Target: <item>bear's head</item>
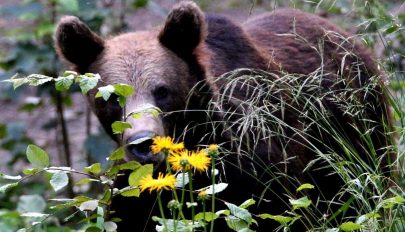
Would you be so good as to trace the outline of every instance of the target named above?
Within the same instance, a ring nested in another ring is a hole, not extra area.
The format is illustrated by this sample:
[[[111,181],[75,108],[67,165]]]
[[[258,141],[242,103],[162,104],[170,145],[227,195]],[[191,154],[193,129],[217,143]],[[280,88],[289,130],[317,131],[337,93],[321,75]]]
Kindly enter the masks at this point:
[[[193,2],[182,2],[171,10],[163,27],[147,31],[123,34],[109,39],[104,39],[94,33],[82,22],[78,18],[70,16],[62,18],[58,25],[55,35],[56,49],[60,57],[72,64],[77,71],[81,73],[89,72],[100,74],[102,85],[121,83],[128,84],[134,87],[135,93],[126,100],[125,113],[138,112],[146,106],[155,106],[162,110],[163,114],[158,117],[145,114],[139,118],[128,117],[127,121],[131,124],[132,128],[125,130],[122,138],[112,135],[111,124],[122,119],[124,113],[118,103],[117,98],[111,97],[107,102],[100,98],[95,98],[95,90],[90,92],[88,98],[91,105],[105,129],[121,144],[128,144],[135,140],[144,142],[128,146],[128,157],[144,163],[161,161],[162,157],[155,156],[150,153],[151,138],[158,135],[163,136],[179,136],[182,131],[192,120],[186,118],[185,109],[199,108],[191,104],[201,104],[201,91],[191,91],[196,84],[201,82],[206,78],[205,69],[202,60],[204,56],[204,41],[207,29],[204,16],[200,9]]]

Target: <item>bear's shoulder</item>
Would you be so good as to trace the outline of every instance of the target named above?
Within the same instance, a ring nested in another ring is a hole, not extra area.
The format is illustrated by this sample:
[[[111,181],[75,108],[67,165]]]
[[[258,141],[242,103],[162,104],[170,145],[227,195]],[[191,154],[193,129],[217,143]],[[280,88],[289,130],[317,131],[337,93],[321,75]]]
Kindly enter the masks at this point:
[[[240,68],[263,68],[265,61],[262,54],[252,42],[241,25],[233,21],[225,16],[213,14],[207,14],[206,18],[208,34],[205,43],[210,51],[211,57],[211,71],[214,76],[218,76],[226,72]]]

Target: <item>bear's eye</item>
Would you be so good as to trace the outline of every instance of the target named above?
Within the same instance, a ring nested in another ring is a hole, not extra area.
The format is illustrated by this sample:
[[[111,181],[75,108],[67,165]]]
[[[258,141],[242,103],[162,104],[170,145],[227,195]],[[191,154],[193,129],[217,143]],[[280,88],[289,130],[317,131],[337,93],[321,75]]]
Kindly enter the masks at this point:
[[[164,86],[159,86],[161,87],[156,88],[153,93],[154,96],[156,100],[162,100],[167,98],[169,94],[169,90],[168,88]]]

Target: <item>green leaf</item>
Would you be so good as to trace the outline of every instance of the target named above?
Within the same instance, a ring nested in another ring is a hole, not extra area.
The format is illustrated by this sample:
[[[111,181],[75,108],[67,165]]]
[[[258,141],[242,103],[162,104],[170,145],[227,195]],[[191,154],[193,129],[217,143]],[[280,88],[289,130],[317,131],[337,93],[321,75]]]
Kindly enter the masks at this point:
[[[39,74],[32,74],[26,77],[28,80],[29,85],[34,86],[38,86],[53,80],[55,78]]]
[[[68,76],[71,75],[76,76],[79,74],[77,72],[69,70],[66,70],[63,74],[63,76]]]
[[[112,166],[108,169],[107,170],[105,173],[106,176],[111,177],[115,175],[120,171],[119,166],[120,165],[115,165],[117,166]]]
[[[390,34],[396,31],[400,28],[400,25],[394,24],[393,24],[384,31],[385,34]]]
[[[248,228],[243,228],[237,231],[238,232],[255,232],[255,231]]]
[[[100,206],[98,206],[97,209],[97,218],[96,223],[97,227],[102,228],[103,228],[104,224],[104,208]]]
[[[135,161],[129,161],[125,163],[119,165],[119,170],[134,170],[140,167],[142,165],[139,162]]]
[[[91,227],[86,228],[85,232],[102,232],[102,229],[99,228],[95,226],[91,226]]]
[[[248,210],[241,208],[231,203],[225,202],[226,205],[229,209],[232,215],[238,218],[244,220],[249,226],[252,222],[252,217]]]
[[[228,184],[226,183],[218,183],[220,184],[216,184],[205,187],[207,188],[203,191],[207,194],[210,195],[221,192],[227,188]]]
[[[55,79],[55,86],[56,90],[61,91],[65,91],[69,90],[70,87],[73,83],[75,76],[71,74],[71,75],[66,76],[62,76]]]
[[[117,225],[116,223],[111,221],[106,221],[108,222],[104,222],[104,228],[106,231],[107,232],[113,232],[117,230]]]
[[[135,187],[136,188],[128,186],[126,187],[122,189],[121,188],[120,194],[125,197],[139,197],[140,193],[140,192],[139,188]]]
[[[185,186],[189,183],[189,176],[187,172],[179,172],[176,176],[176,181],[175,186],[179,188],[181,188]]]
[[[292,217],[279,215],[263,214],[260,214],[259,217],[263,219],[271,219],[276,221],[282,225],[285,226],[287,226],[289,222],[293,221],[296,218]]]
[[[80,203],[90,200],[92,200],[92,198],[85,196],[77,196],[73,198],[76,202],[80,202]]]
[[[112,190],[110,189],[106,189],[108,190],[104,191],[104,195],[103,196],[99,201],[102,205],[109,205],[110,203],[110,202],[112,195]]]
[[[129,112],[127,116],[128,117],[139,118],[143,116],[141,115],[147,114],[152,116],[155,117],[159,116],[162,111],[161,110],[161,109],[151,104],[145,104],[143,105],[138,107],[136,111]]]
[[[82,211],[93,211],[97,208],[98,204],[98,200],[88,200],[90,201],[86,201],[82,203],[81,202],[79,209]]]
[[[196,214],[194,218],[194,220],[203,220],[207,222],[213,221],[214,220],[218,218],[218,215],[214,213],[210,212],[201,212],[197,214]]]
[[[159,231],[169,232],[170,231],[187,232],[198,231],[194,229],[196,228],[200,228],[204,226],[204,224],[197,221],[193,223],[189,220],[182,220],[164,219],[154,216],[153,215],[152,220],[159,223]],[[202,230],[197,230],[200,231]]]
[[[248,229],[249,225],[247,222],[239,218],[232,216],[228,216],[225,218],[226,224],[227,222],[228,227],[235,231],[240,231],[246,229]]]
[[[219,216],[222,215],[229,216],[230,215],[230,211],[228,210],[220,210],[215,213]]]
[[[27,169],[24,169],[22,172],[26,175],[33,175],[39,172],[39,169],[35,168],[31,168]]]
[[[25,77],[19,78],[20,76],[20,74],[16,73],[18,74],[16,74],[9,79],[8,80],[4,80],[4,82],[9,82],[13,84],[13,86],[14,90],[23,85],[29,83],[29,82],[28,78]]]
[[[252,205],[253,205],[257,202],[253,199],[249,199],[247,200],[240,205],[239,207],[245,209]]]
[[[114,93],[118,95],[118,96],[127,97],[132,96],[134,92],[134,87],[126,84],[114,84],[113,86],[115,90],[114,89]]]
[[[12,188],[16,187],[18,184],[18,182],[14,182],[16,183],[11,183],[0,186],[0,193],[4,193]]]
[[[347,232],[349,232],[361,229],[361,225],[350,221],[344,223],[339,226],[340,230]]]
[[[313,189],[314,187],[314,185],[307,183],[303,184],[302,185],[298,187],[296,191],[298,192],[303,190],[306,189]]]
[[[108,160],[114,161],[116,160],[120,160],[124,158],[125,156],[125,149],[122,147],[119,148],[112,153],[108,158]]]
[[[123,133],[125,129],[127,129],[132,128],[131,124],[126,122],[116,121],[114,122],[113,122],[111,126],[112,126],[113,133],[115,134],[119,134]]]
[[[339,232],[339,229],[337,228],[329,228],[324,231],[326,232]]]
[[[79,85],[81,89],[83,94],[87,94],[88,91],[96,87],[99,80],[101,79],[99,75],[97,74],[86,73],[85,75],[81,75],[77,78],[79,78]]]
[[[405,199],[403,197],[399,196],[394,196],[396,197],[393,197],[386,199],[382,201],[382,207],[386,209],[389,209],[394,207],[395,205],[402,204],[405,202]]]
[[[87,178],[83,178],[85,179],[82,179],[76,182],[75,185],[82,185],[87,184],[93,182],[99,182],[99,180],[95,179]]]
[[[101,168],[101,164],[99,163],[95,163],[88,167],[85,167],[84,170],[86,172],[88,172],[96,174],[100,173],[102,169]]]
[[[36,168],[45,168],[49,166],[49,157],[47,153],[44,150],[37,146],[32,144],[30,144],[27,148],[26,153],[28,161]]]
[[[20,175],[16,176],[7,175],[2,173],[0,173],[0,177],[1,179],[12,180],[20,180],[22,177]]]
[[[296,199],[289,199],[290,203],[293,207],[294,210],[300,208],[307,208],[310,204],[311,206],[312,201],[306,196],[301,198],[294,200]]]
[[[63,188],[69,183],[69,179],[67,175],[64,171],[60,171],[54,174],[53,175],[50,181],[50,183],[53,188],[55,192],[57,192]]]
[[[26,213],[22,213],[21,216],[24,217],[39,218],[44,218],[48,216],[49,216],[49,214],[45,214],[36,212],[28,212]]]
[[[24,78],[16,78],[10,81],[14,84],[13,85],[14,90],[23,85],[27,84],[29,81],[28,79]]]
[[[140,167],[131,173],[128,180],[130,186],[135,187],[136,187],[139,185],[139,181],[144,177],[149,174],[152,174],[153,172],[153,165],[151,164],[147,164]]]
[[[108,86],[99,87],[98,90],[97,94],[95,96],[96,98],[101,97],[106,101],[110,98],[111,94],[114,93],[115,90],[113,86],[111,85],[106,85]]]
[[[42,196],[38,195],[23,195],[21,196],[20,196],[17,207],[17,211],[21,213],[32,212],[36,212],[41,213],[45,211],[46,207],[46,203]]]
[[[119,106],[122,108],[124,108],[126,103],[126,98],[122,96],[119,96],[118,99]]]

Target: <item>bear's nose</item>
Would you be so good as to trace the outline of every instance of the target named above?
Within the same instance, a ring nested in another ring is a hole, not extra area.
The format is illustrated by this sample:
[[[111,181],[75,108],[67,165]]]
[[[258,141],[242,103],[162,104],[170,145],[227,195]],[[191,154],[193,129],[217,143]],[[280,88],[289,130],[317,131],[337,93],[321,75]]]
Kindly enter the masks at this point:
[[[137,133],[133,135],[129,138],[127,140],[127,145],[128,143],[127,149],[130,155],[137,161],[143,163],[149,163],[154,161],[153,158],[150,147],[153,143],[152,138],[156,136],[155,132],[149,131],[143,131]]]

